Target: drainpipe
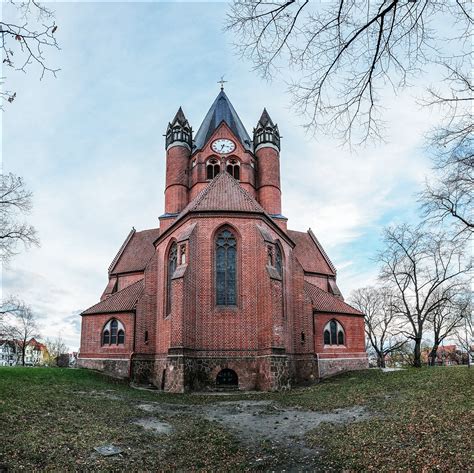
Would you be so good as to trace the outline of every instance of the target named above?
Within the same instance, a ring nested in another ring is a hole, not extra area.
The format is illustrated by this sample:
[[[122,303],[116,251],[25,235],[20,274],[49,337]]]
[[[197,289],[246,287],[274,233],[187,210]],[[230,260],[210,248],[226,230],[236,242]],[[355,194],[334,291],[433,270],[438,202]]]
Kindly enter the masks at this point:
[[[135,353],[136,335],[136,309],[133,314],[134,321],[133,326],[133,336],[132,351],[130,354],[129,377],[130,381],[132,377],[132,360]]]

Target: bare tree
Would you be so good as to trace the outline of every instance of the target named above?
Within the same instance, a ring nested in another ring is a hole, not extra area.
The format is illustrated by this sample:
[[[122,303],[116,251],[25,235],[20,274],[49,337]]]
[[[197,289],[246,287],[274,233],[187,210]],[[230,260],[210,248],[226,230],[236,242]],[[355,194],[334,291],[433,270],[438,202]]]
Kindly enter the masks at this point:
[[[431,233],[419,226],[415,228],[408,225],[401,225],[385,229],[383,241],[385,245],[380,252],[378,258],[382,265],[380,279],[395,291],[395,296],[392,301],[396,312],[403,321],[402,333],[414,341],[414,366],[421,367],[421,345],[426,325],[429,319],[435,311],[452,300],[453,296],[461,291],[465,283],[465,276],[472,267],[472,262],[464,253],[464,245],[460,241],[447,239],[445,235]]]
[[[429,364],[434,366],[436,363],[438,349],[442,342],[464,324],[464,320],[467,316],[467,311],[470,303],[466,297],[458,297],[446,295],[445,302],[438,305],[431,313],[428,318],[428,322],[433,332],[433,345],[429,354]],[[434,299],[440,298],[436,294]]]
[[[1,46],[3,54],[3,66],[25,72],[35,65],[39,68],[41,80],[47,73],[55,76],[59,69],[48,66],[45,56],[45,50],[53,48],[59,49],[55,34],[57,27],[54,20],[54,13],[43,5],[34,0],[16,1],[12,0],[3,6],[3,16],[0,22]],[[16,92],[3,89],[0,94],[3,101],[13,102],[16,96]]]
[[[60,355],[64,354],[69,353],[69,348],[64,342],[60,333],[53,339],[47,339],[45,343],[48,350],[50,364],[54,364],[57,360]]]
[[[432,182],[428,182],[421,196],[424,216],[427,220],[437,223],[441,223],[449,217],[455,222],[459,233],[465,232],[472,233],[474,229],[473,201],[474,189],[474,123],[472,111],[474,100],[474,88],[472,82],[472,73],[462,69],[462,65],[445,62],[444,66],[447,71],[447,79],[452,86],[449,96],[433,89],[429,89],[429,98],[424,101],[425,105],[438,108],[445,120],[438,128],[434,130],[429,141],[429,145],[433,158],[433,164],[436,174]]]
[[[388,288],[365,287],[356,290],[352,293],[350,298],[351,304],[365,314],[365,330],[370,348],[376,353],[377,359],[377,366],[384,368],[386,365],[385,361],[387,356],[402,347],[408,340],[399,338],[400,332],[398,329],[396,314],[392,304],[393,294]]]
[[[21,353],[21,362],[24,367],[25,364],[25,356],[28,343],[32,338],[39,336],[38,331],[36,315],[32,312],[31,308],[22,301],[16,298],[11,298],[8,305],[3,309],[9,317],[7,334],[9,338],[13,339]]]
[[[467,358],[468,366],[471,367],[471,361],[474,351],[474,322],[473,318],[472,295],[466,299],[465,313],[465,317],[463,319],[463,323],[458,326],[455,332],[455,337],[461,348],[467,354]]]
[[[18,245],[21,243],[26,247],[39,244],[36,231],[34,227],[24,222],[20,221],[20,216],[29,212],[32,207],[32,193],[26,189],[25,185],[21,177],[18,177],[10,173],[11,174],[0,174],[0,261],[4,263],[8,262],[12,256],[17,253]]]
[[[381,138],[382,132],[380,90],[388,85],[396,91],[409,85],[409,78],[422,75],[427,64],[437,65],[444,56],[442,48],[446,43],[457,50],[456,56],[461,61],[467,58],[472,21],[470,2],[466,0],[445,1],[439,0],[342,0],[327,3],[289,0],[234,0],[229,13],[227,27],[237,36],[236,47],[240,54],[251,59],[255,68],[263,77],[270,78],[284,67],[289,68],[295,77],[289,88],[295,109],[307,116],[306,127],[314,131],[320,128],[334,132],[347,142],[353,141],[353,131],[359,130],[356,142],[363,142],[370,138]],[[448,32],[441,27],[434,28],[435,20],[452,26]]]

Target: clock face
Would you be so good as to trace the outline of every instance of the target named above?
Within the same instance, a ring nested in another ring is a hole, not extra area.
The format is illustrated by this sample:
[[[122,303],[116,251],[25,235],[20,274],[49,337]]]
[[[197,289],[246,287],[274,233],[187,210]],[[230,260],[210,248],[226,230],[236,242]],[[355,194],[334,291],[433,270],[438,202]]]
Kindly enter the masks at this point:
[[[235,145],[231,140],[225,139],[218,139],[213,142],[211,146],[213,150],[214,151],[221,154],[227,154],[235,150]]]

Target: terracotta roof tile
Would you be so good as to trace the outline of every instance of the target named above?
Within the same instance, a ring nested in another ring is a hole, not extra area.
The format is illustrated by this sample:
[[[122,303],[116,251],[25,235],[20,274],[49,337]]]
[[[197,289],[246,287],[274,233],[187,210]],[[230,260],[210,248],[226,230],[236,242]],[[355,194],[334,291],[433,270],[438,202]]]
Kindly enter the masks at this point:
[[[198,194],[183,210],[178,216],[179,219],[189,212],[210,211],[239,211],[261,213],[265,213],[265,211],[257,201],[226,171],[222,171],[211,181],[209,185]]]
[[[294,249],[295,255],[305,271],[330,275],[335,275],[334,269],[329,263],[327,257],[323,254],[322,250],[313,239],[309,233],[290,230],[286,231],[290,237],[295,243],[296,245]]]
[[[97,314],[102,313],[127,312],[134,310],[136,306],[136,304],[142,293],[144,288],[144,278],[134,283],[115,293],[106,299],[83,311],[81,315]]]
[[[359,315],[363,315],[362,313],[333,295],[306,281],[305,282],[305,292],[312,302],[313,309],[319,312],[325,312],[346,314]]]
[[[124,247],[122,247],[116,260],[111,266],[109,270],[110,274],[114,274],[137,271],[142,271],[145,269],[146,265],[154,253],[155,249],[153,244],[160,234],[160,229],[158,228],[135,232],[130,236],[128,236]]]

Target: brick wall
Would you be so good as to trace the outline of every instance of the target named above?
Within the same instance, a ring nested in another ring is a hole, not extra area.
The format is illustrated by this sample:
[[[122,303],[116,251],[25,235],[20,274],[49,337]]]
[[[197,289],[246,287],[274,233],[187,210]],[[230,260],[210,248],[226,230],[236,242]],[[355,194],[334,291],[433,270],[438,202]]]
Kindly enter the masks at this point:
[[[258,163],[258,199],[263,208],[270,214],[281,214],[280,170],[279,155],[277,150],[271,147],[262,147],[257,150],[256,154]]]

